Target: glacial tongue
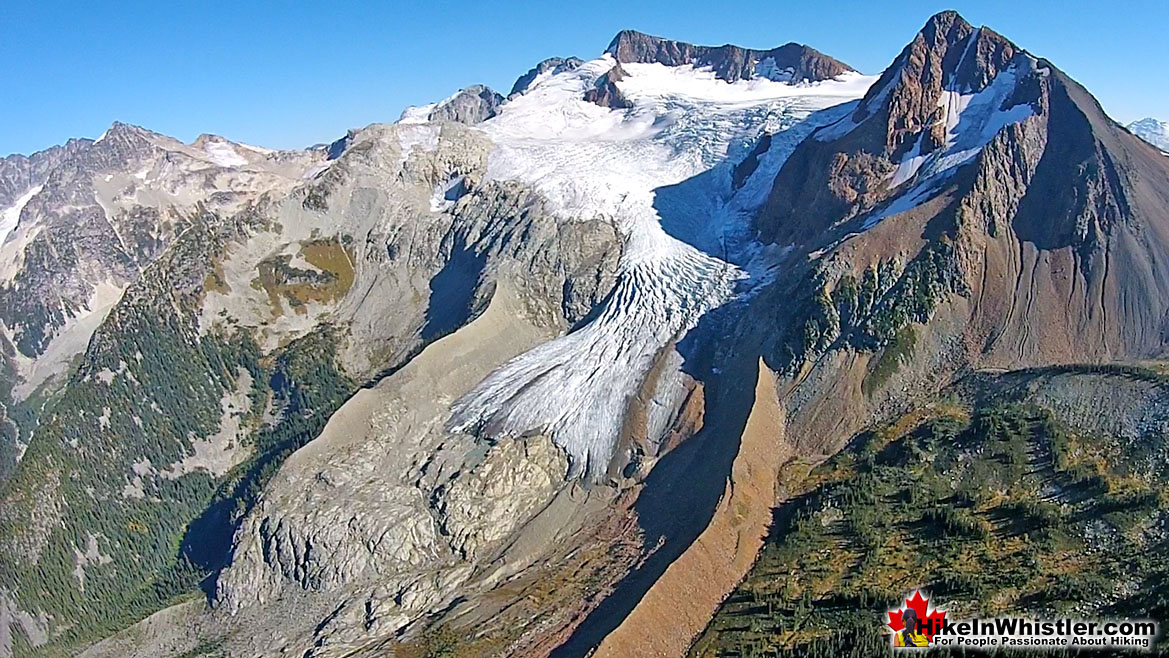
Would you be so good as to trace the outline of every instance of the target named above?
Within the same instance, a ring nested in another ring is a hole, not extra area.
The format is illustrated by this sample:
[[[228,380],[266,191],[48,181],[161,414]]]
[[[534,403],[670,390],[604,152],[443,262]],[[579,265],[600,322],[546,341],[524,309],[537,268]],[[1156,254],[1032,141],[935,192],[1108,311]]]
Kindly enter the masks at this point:
[[[862,95],[872,79],[853,73],[809,86],[769,80],[725,80],[670,56],[661,61],[621,63],[611,52],[570,70],[548,69],[481,127],[494,144],[487,178],[525,183],[542,195],[565,225],[600,218],[615,225],[624,240],[616,290],[596,309],[589,322],[504,364],[455,403],[448,428],[492,438],[515,438],[538,434],[549,436],[571,456],[575,472],[603,478],[615,455],[626,411],[656,362],[709,312],[744,292],[737,282],[746,275],[766,276],[766,260],[748,234],[748,222],[765,195],[764,188],[793,144],[826,118],[812,113]],[[732,169],[767,131],[774,133],[766,153],[755,153],[757,169],[732,186]],[[683,46],[662,42],[660,51],[669,54]]]

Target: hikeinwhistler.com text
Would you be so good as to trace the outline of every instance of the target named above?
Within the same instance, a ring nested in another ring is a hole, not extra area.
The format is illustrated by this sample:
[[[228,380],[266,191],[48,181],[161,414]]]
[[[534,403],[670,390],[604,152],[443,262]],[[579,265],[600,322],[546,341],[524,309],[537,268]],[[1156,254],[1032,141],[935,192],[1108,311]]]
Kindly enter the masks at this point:
[[[933,635],[932,646],[994,649],[1001,648],[1028,648],[1043,649],[1060,648],[1083,649],[1094,648],[1150,650],[1159,636],[1159,624],[1152,620],[1121,620],[1035,619],[1007,617],[988,619],[952,620],[924,620],[918,624]]]

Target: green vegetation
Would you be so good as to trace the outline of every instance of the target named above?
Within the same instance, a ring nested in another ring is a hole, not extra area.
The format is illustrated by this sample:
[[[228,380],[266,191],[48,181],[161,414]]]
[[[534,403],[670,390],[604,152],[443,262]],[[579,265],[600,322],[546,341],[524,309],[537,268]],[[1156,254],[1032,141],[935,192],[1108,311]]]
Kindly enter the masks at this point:
[[[19,469],[3,489],[0,522],[0,589],[13,593],[19,609],[52,615],[53,642],[35,649],[17,633],[17,655],[72,655],[74,646],[121,629],[163,607],[199,595],[198,586],[224,562],[234,525],[256,499],[257,493],[290,453],[317,435],[330,415],[357,387],[335,364],[340,332],[325,325],[267,355],[242,329],[224,333],[200,331],[199,306],[218,253],[240,224],[201,221],[128,292],[97,332],[64,389],[45,410]],[[233,410],[241,438],[208,450],[236,455],[213,469],[197,460],[193,443],[217,436],[227,421],[224,401],[234,396],[247,402]]]
[[[865,270],[859,278],[846,273],[833,282],[820,278],[813,287],[814,292],[799,303],[798,317],[805,318],[802,324],[795,324],[780,337],[778,351],[781,362],[773,365],[788,373],[797,371],[807,362],[835,347],[871,352],[884,351],[865,385],[867,391],[874,390],[891,376],[913,351],[914,337],[910,324],[927,322],[940,302],[949,294],[966,295],[968,291],[961,274],[953,244],[945,239],[929,245],[902,269],[895,262],[884,262]]]
[[[1169,619],[1169,559],[1163,527],[1169,519],[1169,477],[1160,469],[1149,469],[1139,450],[1059,424],[1048,410],[999,396],[970,407],[944,403],[914,412],[889,426],[860,435],[847,449],[811,471],[801,483],[804,494],[777,510],[775,528],[751,572],[724,604],[691,654],[712,657],[884,655],[889,641],[881,632],[884,610],[895,606],[915,587],[926,590],[956,616],[1022,613]],[[1147,451],[1161,450],[1166,437],[1149,437]]]
[[[863,389],[866,394],[878,389],[890,378],[903,363],[908,363],[912,356],[916,341],[916,336],[911,326],[906,326],[897,332],[893,340],[883,348],[863,383]]]

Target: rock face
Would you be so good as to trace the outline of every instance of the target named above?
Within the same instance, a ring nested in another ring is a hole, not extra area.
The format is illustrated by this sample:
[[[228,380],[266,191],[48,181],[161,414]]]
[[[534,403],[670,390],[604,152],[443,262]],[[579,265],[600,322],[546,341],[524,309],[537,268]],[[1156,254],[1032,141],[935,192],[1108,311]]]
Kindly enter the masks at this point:
[[[189,145],[135,126],[115,122],[98,140],[78,140],[29,156],[9,156],[0,167],[0,206],[7,206],[0,228],[0,267],[5,275],[0,285],[0,316],[4,353],[0,381],[7,418],[21,417],[21,423],[4,423],[5,439],[0,439],[0,478],[22,451],[35,425],[37,403],[14,413],[33,395],[45,397],[57,389],[71,361],[84,350],[90,337],[128,287],[189,227],[191,215],[198,207],[225,214],[235,213],[265,194],[281,194],[291,189],[324,155],[316,152],[279,152],[232,143],[220,137],[205,135]]]
[[[598,77],[592,88],[585,92],[584,100],[612,109],[627,109],[633,106],[624,96],[616,84],[628,76],[619,63],[606,73]]]
[[[1152,118],[1146,118],[1133,122],[1127,126],[1128,130],[1142,139],[1164,152],[1169,153],[1169,122],[1159,120]]]
[[[427,118],[431,121],[453,121],[470,125],[479,123],[492,117],[497,113],[499,106],[503,101],[503,97],[486,86],[480,85],[474,85],[460,91],[453,97],[437,105],[430,113]]]
[[[373,388],[359,392],[333,416],[320,437],[290,460],[238,534],[231,566],[217,579],[217,605],[232,615],[267,615],[290,600],[299,602],[291,613],[302,622],[289,626],[281,640],[293,647],[307,643],[302,638],[311,631],[313,655],[325,655],[361,644],[362,636],[390,633],[417,615],[442,609],[472,576],[471,565],[481,563],[511,534],[545,505],[565,482],[567,459],[546,437],[479,448],[466,437],[451,437],[433,422],[444,402],[458,395],[500,361],[548,336],[548,330],[535,325],[512,290],[500,287],[486,311],[470,325],[433,344],[401,370]],[[320,625],[313,621],[338,606],[363,612],[358,625],[343,617]],[[233,643],[249,645],[254,640],[242,633]]]
[[[790,82],[815,82],[834,78],[853,69],[845,64],[804,45],[791,43],[766,51],[757,51],[729,45],[715,47],[694,45],[660,38],[634,31],[627,30],[618,33],[606,50],[620,63],[658,63],[670,66],[693,65],[697,67],[711,67],[718,78],[730,82],[758,77]]]
[[[804,240],[820,234],[842,218],[864,215],[898,191],[910,191],[909,179],[953,171],[952,165],[934,172],[920,167],[931,155],[938,156],[959,146],[969,149],[980,148],[994,134],[997,124],[1019,119],[1039,106],[1038,81],[1045,75],[1032,57],[1020,52],[1011,73],[999,80],[1004,89],[986,91],[999,70],[1008,67],[1018,51],[1010,42],[986,28],[976,29],[953,12],[944,12],[932,18],[867,93],[847,118],[823,129],[799,147],[777,177],[768,211],[760,221],[761,238],[782,243]],[[968,115],[966,122],[983,124],[957,127],[969,100],[976,97],[986,109],[982,116]]]

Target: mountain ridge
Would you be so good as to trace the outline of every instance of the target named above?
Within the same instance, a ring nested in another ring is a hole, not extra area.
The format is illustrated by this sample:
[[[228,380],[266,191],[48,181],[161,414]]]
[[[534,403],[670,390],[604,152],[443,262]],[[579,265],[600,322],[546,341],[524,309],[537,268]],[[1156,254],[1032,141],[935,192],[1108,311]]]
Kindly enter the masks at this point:
[[[718,46],[702,46],[660,38],[633,30],[621,30],[606,49],[619,63],[658,63],[670,66],[692,64],[697,67],[710,66],[718,78],[730,82],[758,76],[776,80],[816,82],[835,78],[843,73],[855,71],[851,67],[808,46],[791,42],[769,50],[752,50],[729,44]]]

